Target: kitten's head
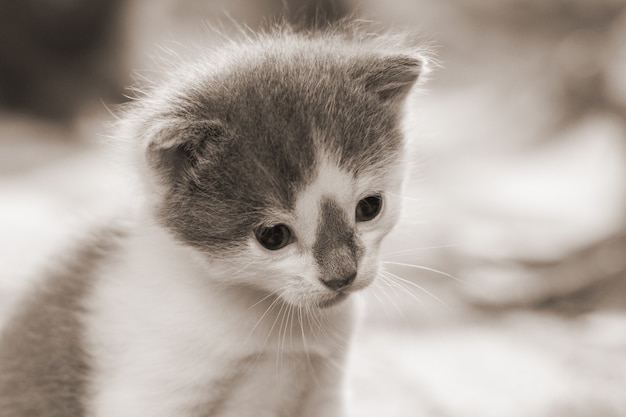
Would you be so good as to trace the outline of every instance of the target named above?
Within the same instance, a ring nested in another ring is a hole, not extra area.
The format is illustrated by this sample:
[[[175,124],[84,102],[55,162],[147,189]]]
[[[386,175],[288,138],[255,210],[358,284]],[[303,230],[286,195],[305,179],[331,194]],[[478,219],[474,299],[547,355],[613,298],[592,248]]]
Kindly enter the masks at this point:
[[[137,103],[134,132],[142,138],[149,175],[154,179],[155,211],[158,221],[180,241],[200,252],[213,272],[210,277],[233,285],[248,286],[277,295],[293,305],[327,307],[341,300],[350,293],[369,285],[379,271],[378,253],[381,241],[398,220],[401,188],[405,170],[404,140],[400,124],[404,100],[423,70],[423,60],[417,55],[385,48],[396,46],[373,36],[356,39],[335,34],[317,35],[275,34],[234,46],[193,65],[185,65],[172,81]]]

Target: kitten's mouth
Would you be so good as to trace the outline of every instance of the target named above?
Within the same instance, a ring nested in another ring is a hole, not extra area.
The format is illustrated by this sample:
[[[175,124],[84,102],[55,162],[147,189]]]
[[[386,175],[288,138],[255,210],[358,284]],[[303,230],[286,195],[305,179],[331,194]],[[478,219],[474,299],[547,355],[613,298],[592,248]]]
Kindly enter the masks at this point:
[[[339,303],[347,298],[349,294],[343,292],[339,292],[332,297],[321,302],[317,305],[321,308],[327,308],[335,305]]]

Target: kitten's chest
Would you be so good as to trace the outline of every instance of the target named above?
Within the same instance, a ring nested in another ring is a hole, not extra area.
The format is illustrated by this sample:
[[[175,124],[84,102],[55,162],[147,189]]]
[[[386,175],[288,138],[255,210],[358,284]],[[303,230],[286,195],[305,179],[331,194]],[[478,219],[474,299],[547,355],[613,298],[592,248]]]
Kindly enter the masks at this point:
[[[312,407],[317,401],[321,386],[323,375],[327,372],[324,358],[316,357],[312,358],[300,353],[273,354],[272,353],[233,362],[233,372],[218,383],[219,388],[211,393],[212,399],[201,403],[199,417],[219,416],[228,417],[254,416],[258,417],[269,416],[303,416],[312,415]]]
[[[231,416],[244,417],[320,415],[312,410],[331,386],[329,399],[339,393],[337,369],[330,366],[331,360],[336,362],[338,358],[300,351],[282,351],[265,347],[256,352],[242,348],[240,340],[206,342],[187,339],[179,332],[172,332],[175,341],[150,337],[129,338],[124,348],[112,344],[100,346],[109,352],[99,356],[101,360],[94,378],[91,417],[136,417],[143,416],[188,417]],[[231,351],[225,351],[224,346],[230,346]]]
[[[149,284],[133,275],[133,266],[125,265],[100,278],[87,304],[88,315],[85,319],[87,348],[93,360],[89,407],[89,417],[127,417],[152,416],[173,417],[244,416],[309,416],[319,398],[335,396],[339,390],[330,389],[338,384],[337,368],[329,365],[340,361],[341,351],[332,347],[339,341],[335,339],[320,343],[322,333],[312,334],[307,322],[292,316],[264,317],[212,292],[190,287],[172,279],[161,281],[159,277],[165,269],[156,267],[150,271]],[[329,398],[324,404],[333,402]]]
[[[306,360],[303,356],[286,354],[278,357],[264,354],[247,357],[217,357],[208,352],[202,357],[194,355],[183,357],[178,353],[164,351],[159,353],[152,351],[150,360],[133,359],[136,363],[100,379],[100,389],[93,398],[93,417],[132,417],[147,416],[184,417],[235,416],[239,417],[286,416],[304,416],[316,388],[316,373],[321,374],[323,367],[318,363],[310,369],[306,369]]]

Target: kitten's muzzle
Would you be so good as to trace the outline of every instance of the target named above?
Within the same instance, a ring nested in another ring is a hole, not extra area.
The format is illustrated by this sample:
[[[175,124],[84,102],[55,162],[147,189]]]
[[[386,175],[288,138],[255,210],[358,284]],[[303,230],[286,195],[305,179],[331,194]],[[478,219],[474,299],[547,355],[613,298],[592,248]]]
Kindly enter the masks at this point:
[[[354,281],[356,277],[357,273],[356,271],[352,271],[341,278],[329,279],[330,280],[321,279],[321,282],[327,287],[335,291],[340,291],[344,290],[350,286]]]

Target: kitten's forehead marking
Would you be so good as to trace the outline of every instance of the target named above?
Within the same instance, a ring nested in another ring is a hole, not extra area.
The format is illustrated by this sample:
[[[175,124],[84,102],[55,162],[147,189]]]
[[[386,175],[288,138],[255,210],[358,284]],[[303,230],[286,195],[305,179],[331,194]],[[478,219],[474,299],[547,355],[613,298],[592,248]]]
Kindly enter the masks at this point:
[[[321,213],[322,201],[330,199],[336,202],[339,207],[350,207],[354,198],[355,180],[352,174],[340,168],[331,158],[324,155],[319,157],[314,178],[298,195],[295,206],[295,213],[299,234],[298,239],[307,247],[311,248],[315,244],[319,220]]]

